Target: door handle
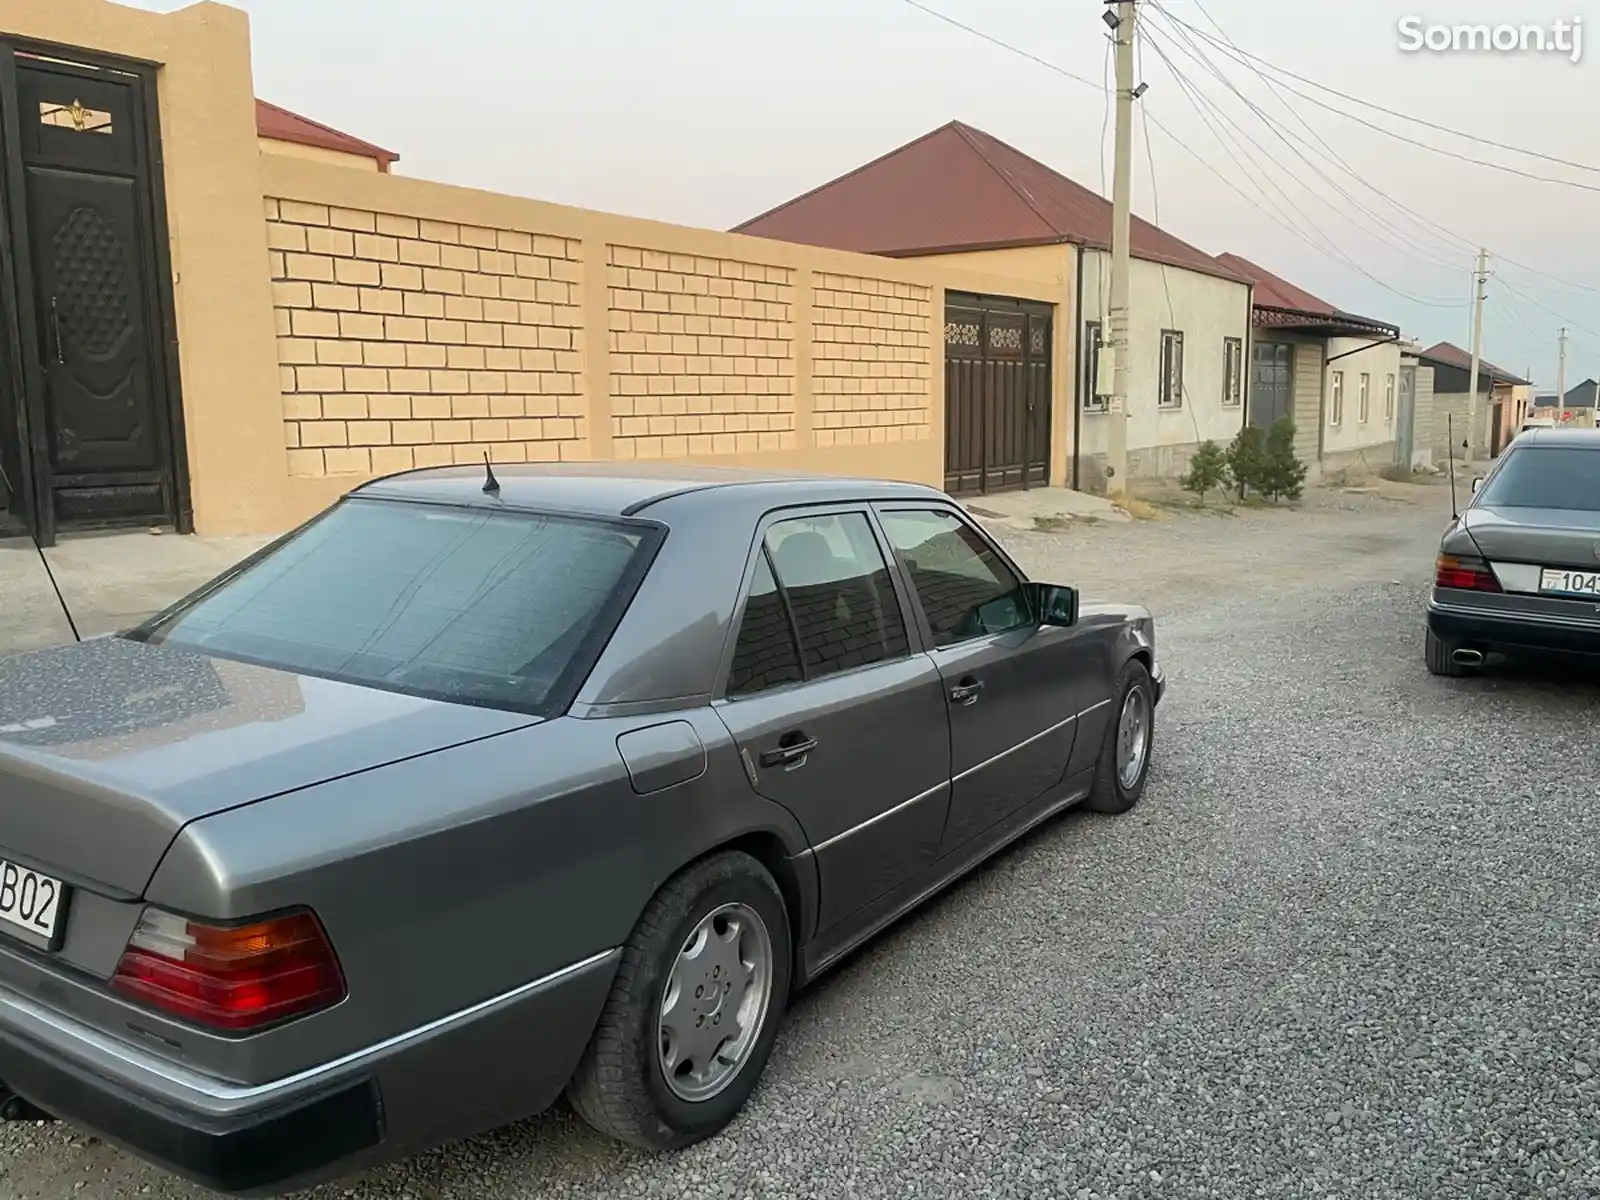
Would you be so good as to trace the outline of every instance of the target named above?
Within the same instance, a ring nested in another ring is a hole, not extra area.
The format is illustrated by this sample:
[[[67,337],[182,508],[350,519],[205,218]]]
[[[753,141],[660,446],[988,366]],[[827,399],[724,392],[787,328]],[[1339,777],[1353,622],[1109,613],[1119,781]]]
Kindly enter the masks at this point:
[[[763,752],[760,757],[761,766],[769,768],[801,765],[808,754],[817,748],[818,741],[798,731],[784,736],[777,748]]]
[[[952,687],[949,694],[951,700],[964,706],[969,706],[977,702],[984,685],[981,681],[971,676],[966,676],[956,686]]]
[[[52,296],[50,300],[49,325],[50,336],[54,346],[54,356],[57,364],[64,364],[64,356],[56,297]]]

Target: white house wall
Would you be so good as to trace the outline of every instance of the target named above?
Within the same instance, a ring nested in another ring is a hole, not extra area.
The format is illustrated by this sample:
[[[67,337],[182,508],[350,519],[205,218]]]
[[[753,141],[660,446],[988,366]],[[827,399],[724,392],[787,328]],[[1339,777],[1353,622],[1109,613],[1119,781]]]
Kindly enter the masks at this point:
[[[1224,338],[1239,338],[1244,346],[1241,361],[1244,388],[1249,385],[1250,291],[1246,285],[1193,271],[1135,259],[1130,263],[1131,365],[1128,442],[1129,472],[1133,478],[1174,477],[1184,471],[1197,444],[1209,439],[1225,445],[1236,435],[1244,420],[1243,405],[1224,406]],[[1109,340],[1110,255],[1104,251],[1084,250],[1081,322],[1101,322],[1103,339]],[[1179,330],[1183,336],[1183,404],[1171,409],[1158,407],[1161,337],[1163,329]],[[1080,450],[1085,463],[1102,462],[1108,445],[1107,416],[1087,409],[1082,413]],[[1086,467],[1086,479],[1099,473]]]
[[[1332,338],[1328,342],[1323,411],[1322,456],[1324,472],[1359,466],[1374,471],[1392,463],[1396,438],[1395,423],[1398,412],[1399,375],[1401,355],[1398,343],[1388,342],[1373,346],[1370,338]],[[1363,422],[1360,418],[1360,378],[1364,373],[1370,378],[1369,417]],[[1338,372],[1343,374],[1343,401],[1341,419],[1335,424],[1333,407],[1334,381]],[[1394,380],[1395,412],[1386,412],[1386,386],[1391,376]]]

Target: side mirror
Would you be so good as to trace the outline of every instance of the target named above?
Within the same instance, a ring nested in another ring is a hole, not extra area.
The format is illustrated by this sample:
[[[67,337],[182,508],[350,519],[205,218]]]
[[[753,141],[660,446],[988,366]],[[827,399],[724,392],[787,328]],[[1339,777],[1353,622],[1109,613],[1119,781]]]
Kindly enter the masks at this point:
[[[1069,586],[1038,583],[1028,583],[1028,588],[1030,604],[1041,625],[1063,627],[1069,627],[1077,624],[1079,608],[1079,595],[1076,589]]]
[[[1472,480],[1471,487],[1471,491],[1474,495],[1480,491],[1484,481],[1482,477],[1476,477]]]

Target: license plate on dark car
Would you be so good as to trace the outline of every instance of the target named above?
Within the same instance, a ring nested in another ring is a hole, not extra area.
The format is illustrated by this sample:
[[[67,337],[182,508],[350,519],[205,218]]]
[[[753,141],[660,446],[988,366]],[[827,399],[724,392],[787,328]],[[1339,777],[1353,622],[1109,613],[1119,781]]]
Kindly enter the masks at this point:
[[[53,945],[56,940],[57,923],[64,889],[60,881],[9,862],[0,861],[0,931],[22,931]]]
[[[1585,597],[1600,600],[1600,572],[1559,569],[1545,569],[1541,571],[1540,591],[1547,594]]]

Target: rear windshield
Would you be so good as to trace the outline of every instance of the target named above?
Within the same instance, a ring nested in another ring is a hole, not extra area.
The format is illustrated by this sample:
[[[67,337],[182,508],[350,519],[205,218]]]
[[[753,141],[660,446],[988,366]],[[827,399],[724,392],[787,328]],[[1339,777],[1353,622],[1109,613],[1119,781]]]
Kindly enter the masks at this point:
[[[133,637],[302,673],[452,701],[540,713],[595,637],[607,636],[637,578],[633,568],[650,531],[594,520],[393,502],[349,500],[213,592],[134,631]]]
[[[1502,507],[1560,509],[1600,512],[1600,451],[1581,447],[1523,446],[1514,449],[1479,494],[1478,504]]]

